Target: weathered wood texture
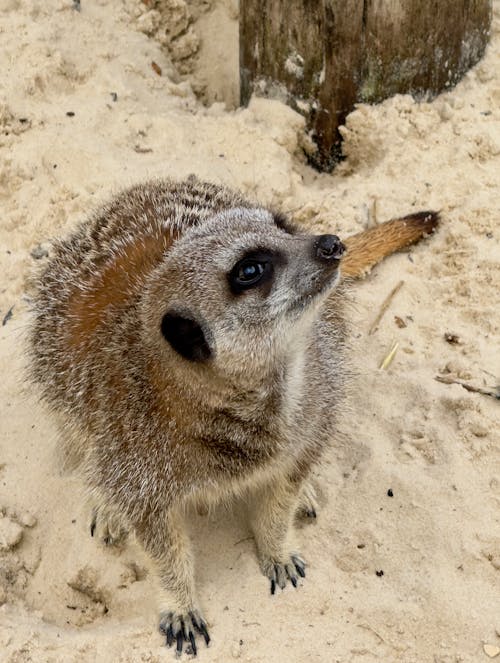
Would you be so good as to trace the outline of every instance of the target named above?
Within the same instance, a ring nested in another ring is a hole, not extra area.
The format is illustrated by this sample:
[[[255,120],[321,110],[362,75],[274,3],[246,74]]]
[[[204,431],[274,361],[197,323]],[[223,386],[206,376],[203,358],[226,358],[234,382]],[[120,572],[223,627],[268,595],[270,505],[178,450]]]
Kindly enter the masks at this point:
[[[319,149],[313,160],[319,168],[329,170],[340,155],[340,136],[338,129],[356,102],[378,102],[396,93],[410,93],[417,97],[430,97],[456,84],[467,70],[480,59],[488,42],[492,8],[492,0],[241,0],[240,15],[240,67],[241,103],[246,106],[252,93],[281,99],[306,116],[309,128]]]

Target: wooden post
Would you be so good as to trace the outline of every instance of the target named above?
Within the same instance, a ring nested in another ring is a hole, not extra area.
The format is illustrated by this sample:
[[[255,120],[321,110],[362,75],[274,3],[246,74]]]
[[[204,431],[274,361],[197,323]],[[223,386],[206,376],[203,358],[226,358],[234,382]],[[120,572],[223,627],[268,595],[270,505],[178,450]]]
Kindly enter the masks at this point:
[[[410,93],[418,98],[432,96],[455,85],[467,70],[480,59],[488,42],[492,10],[492,0],[241,0],[240,15],[240,64],[241,104],[246,105],[253,93],[283,100],[306,117],[318,150],[312,160],[314,165],[323,170],[330,170],[340,156],[340,136],[338,129],[356,102],[378,102],[396,93]]]

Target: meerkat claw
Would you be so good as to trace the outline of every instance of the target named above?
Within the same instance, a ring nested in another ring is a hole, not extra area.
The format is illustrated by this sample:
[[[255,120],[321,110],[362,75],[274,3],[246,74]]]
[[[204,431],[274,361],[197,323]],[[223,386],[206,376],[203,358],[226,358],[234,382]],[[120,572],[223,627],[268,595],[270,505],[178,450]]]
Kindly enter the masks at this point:
[[[191,644],[192,652],[193,650],[193,655],[196,656],[197,654],[197,649],[194,635],[192,631],[189,631],[189,640]]]
[[[309,480],[304,483],[299,500],[299,505],[296,513],[298,518],[304,520],[311,522],[317,518],[317,513],[319,509],[317,491],[314,482]]]
[[[266,568],[265,573],[270,581],[271,596],[276,593],[276,586],[283,590],[289,580],[294,588],[298,588],[298,579],[297,575],[304,579],[305,575],[305,562],[299,557],[294,555],[289,558],[289,563],[274,563],[270,566]]]
[[[167,646],[170,647],[173,643],[174,639],[173,628],[172,630],[172,625],[170,624],[164,633],[165,633],[167,641],[166,642]]]
[[[189,616],[193,624],[195,629],[204,637],[206,645],[208,646],[210,642],[210,637],[208,633],[206,625],[202,618],[198,618],[193,612],[189,612]]]
[[[295,567],[298,574],[303,578],[305,578],[305,563],[300,557],[296,556],[292,556],[292,561]]]
[[[210,637],[208,633],[207,629],[204,623],[202,623],[200,630],[205,640],[206,645],[208,646],[210,642]]]
[[[127,537],[127,532],[119,519],[111,511],[94,507],[91,514],[90,531],[91,536],[96,538],[102,542],[105,546],[121,546],[125,541]]]
[[[176,657],[180,657],[183,651],[184,644],[189,645],[185,651],[189,653],[189,646],[193,655],[197,657],[197,648],[194,630],[202,635],[208,647],[210,640],[206,625],[203,619],[190,611],[187,616],[181,616],[173,612],[165,613],[161,616],[159,630],[166,636],[166,646],[171,647],[175,642],[175,651]]]
[[[184,638],[182,631],[178,631],[176,638],[177,643],[176,646],[176,655],[179,656],[181,655],[182,651],[183,640]]]
[[[297,578],[295,574],[292,569],[291,565],[286,565],[285,569],[288,577],[294,588],[297,588]]]
[[[187,641],[188,638],[186,632],[186,628],[185,624],[184,619],[181,618],[181,631],[184,638]]]

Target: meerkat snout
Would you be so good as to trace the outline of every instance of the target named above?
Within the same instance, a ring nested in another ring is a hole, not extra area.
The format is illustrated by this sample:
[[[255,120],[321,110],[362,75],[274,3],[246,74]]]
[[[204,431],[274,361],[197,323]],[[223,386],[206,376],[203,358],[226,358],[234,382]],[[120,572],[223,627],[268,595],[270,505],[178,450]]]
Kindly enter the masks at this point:
[[[333,260],[340,261],[345,251],[345,247],[336,235],[326,234],[318,237],[314,243],[314,249],[315,257],[324,261],[331,261]]]

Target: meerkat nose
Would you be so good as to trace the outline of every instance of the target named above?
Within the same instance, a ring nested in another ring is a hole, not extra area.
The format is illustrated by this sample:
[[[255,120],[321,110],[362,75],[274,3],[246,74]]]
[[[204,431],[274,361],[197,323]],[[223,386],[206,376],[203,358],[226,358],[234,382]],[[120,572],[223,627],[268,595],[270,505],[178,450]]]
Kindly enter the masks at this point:
[[[318,236],[314,243],[314,247],[315,257],[322,261],[339,261],[344,253],[345,247],[340,240],[338,236],[329,234]]]

